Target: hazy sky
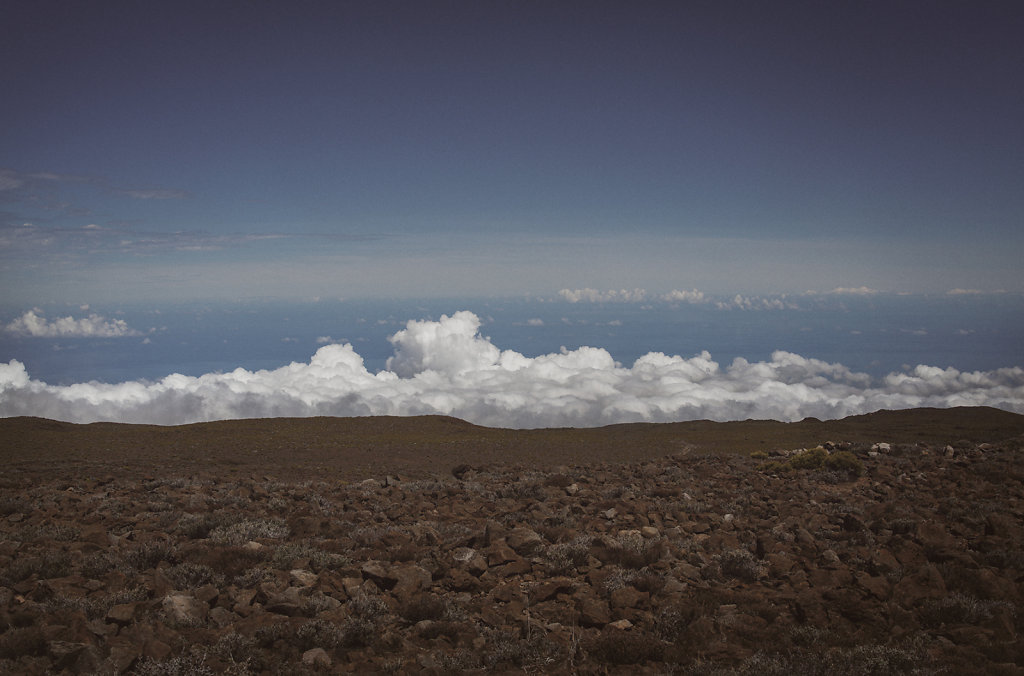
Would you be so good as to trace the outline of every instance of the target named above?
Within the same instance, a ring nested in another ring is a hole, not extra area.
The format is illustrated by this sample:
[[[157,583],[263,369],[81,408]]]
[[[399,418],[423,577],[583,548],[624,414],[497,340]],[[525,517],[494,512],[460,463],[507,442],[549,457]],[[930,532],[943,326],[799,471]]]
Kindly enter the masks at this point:
[[[65,2],[6,0],[0,6],[0,279],[4,300],[16,303],[188,300],[192,298],[413,296],[555,293],[562,288],[697,288],[710,293],[783,292],[865,286],[891,291],[944,292],[952,288],[1024,291],[1024,41],[1024,5],[1017,2],[727,2],[432,2]]]

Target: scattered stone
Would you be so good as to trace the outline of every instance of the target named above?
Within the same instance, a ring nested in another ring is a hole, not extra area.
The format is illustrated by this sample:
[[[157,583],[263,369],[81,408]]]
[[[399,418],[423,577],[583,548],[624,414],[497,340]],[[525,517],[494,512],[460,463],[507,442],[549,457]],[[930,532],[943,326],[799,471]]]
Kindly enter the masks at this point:
[[[162,608],[169,621],[173,624],[189,627],[201,626],[205,622],[209,609],[207,605],[189,594],[175,593],[165,597],[162,602]]]
[[[293,586],[306,587],[310,587],[316,584],[318,580],[318,575],[310,571],[302,569],[294,569],[289,572],[290,581]]]
[[[330,667],[332,663],[331,658],[323,648],[316,647],[308,650],[303,653],[301,661],[303,665],[325,668]]]
[[[797,674],[843,663],[889,674],[913,667],[936,673],[1012,673],[1024,658],[1019,646],[1024,480],[1015,446],[969,442],[949,444],[823,443],[819,452],[851,452],[865,464],[860,478],[814,469],[766,473],[761,458],[690,456],[614,466],[597,463],[545,472],[521,468],[483,467],[428,479],[392,475],[353,484],[328,479],[289,484],[265,478],[186,478],[155,475],[141,482],[107,480],[101,492],[83,479],[18,483],[13,473],[2,477],[9,512],[0,522],[0,565],[6,572],[0,587],[0,656],[10,673],[129,673],[166,667],[252,673],[406,673],[424,665],[433,672],[646,673],[745,670],[784,662]]]
[[[131,623],[134,618],[137,604],[133,603],[127,603],[125,604],[116,604],[109,609],[105,617],[107,621],[121,625],[127,625]]]

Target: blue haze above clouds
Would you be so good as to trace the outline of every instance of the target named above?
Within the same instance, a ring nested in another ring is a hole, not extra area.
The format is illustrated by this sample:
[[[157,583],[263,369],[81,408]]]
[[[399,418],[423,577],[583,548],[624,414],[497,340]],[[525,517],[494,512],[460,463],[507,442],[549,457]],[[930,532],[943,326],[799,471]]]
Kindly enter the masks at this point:
[[[65,3],[13,1],[0,7],[0,90],[8,103],[0,114],[0,415],[166,422],[245,416],[437,412],[503,425],[597,424],[631,420],[833,417],[885,407],[982,403],[1024,412],[1023,341],[1024,92],[1024,11],[1010,3],[541,3],[537,2]]]

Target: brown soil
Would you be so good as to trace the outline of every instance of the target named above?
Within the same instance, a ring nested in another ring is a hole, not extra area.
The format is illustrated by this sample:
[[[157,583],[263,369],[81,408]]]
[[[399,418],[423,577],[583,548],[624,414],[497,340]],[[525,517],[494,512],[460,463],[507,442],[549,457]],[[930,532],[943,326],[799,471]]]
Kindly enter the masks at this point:
[[[31,418],[0,421],[0,674],[207,674],[421,673],[688,674],[1024,674],[1024,416],[986,408],[884,412],[837,421],[694,423],[521,431],[487,429],[442,417],[230,421],[177,427],[100,424],[76,425]]]
[[[446,473],[455,465],[521,464],[541,468],[570,464],[648,460],[681,453],[709,454],[742,453],[812,446],[828,439],[864,443],[872,442],[943,444],[961,439],[978,443],[1024,435],[1024,416],[990,408],[969,408],[884,411],[832,421],[805,420],[797,423],[753,420],[723,423],[704,421],[661,424],[622,424],[598,428],[519,430],[484,428],[451,417],[288,418],[222,421],[170,427],[105,423],[79,425],[36,418],[0,418],[0,458],[9,471],[87,473],[113,472],[124,476],[158,475],[202,470],[296,478],[331,477],[349,479],[398,474],[417,478]]]

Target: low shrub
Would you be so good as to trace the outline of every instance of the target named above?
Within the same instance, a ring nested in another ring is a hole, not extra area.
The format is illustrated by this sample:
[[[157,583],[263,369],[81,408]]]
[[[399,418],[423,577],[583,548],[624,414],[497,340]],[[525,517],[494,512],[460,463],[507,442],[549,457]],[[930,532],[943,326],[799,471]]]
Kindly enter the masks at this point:
[[[271,564],[280,569],[286,569],[291,567],[292,562],[298,559],[305,559],[309,561],[309,566],[313,571],[318,573],[324,570],[334,569],[351,563],[351,559],[342,555],[325,551],[308,542],[300,542],[296,543],[287,543],[276,547],[271,560]]]
[[[1005,601],[982,600],[962,593],[955,593],[945,597],[928,600],[921,609],[921,618],[924,625],[935,628],[945,624],[960,624],[977,625],[991,618],[995,611],[1005,607],[1014,612],[1013,605]]]
[[[261,671],[267,666],[259,650],[257,640],[236,632],[232,632],[220,637],[212,649],[211,653],[230,666],[224,673],[242,675]]]
[[[801,470],[820,469],[824,464],[828,457],[828,453],[823,447],[819,446],[814,448],[806,450],[791,457],[788,462],[790,468],[796,470]]]
[[[824,468],[830,471],[843,472],[854,477],[860,477],[864,472],[864,466],[860,459],[852,453],[848,451],[841,451],[827,456],[824,461]]]
[[[131,571],[139,572],[154,568],[161,562],[177,563],[178,559],[176,546],[170,542],[159,540],[139,545],[125,552],[121,559],[121,565]]]
[[[732,549],[724,552],[719,556],[719,564],[722,574],[726,576],[749,582],[756,580],[760,575],[763,568],[749,551],[744,549]]]
[[[210,532],[209,536],[211,540],[220,544],[235,545],[240,545],[250,541],[261,539],[281,539],[287,537],[290,532],[288,525],[281,518],[271,518],[269,519],[247,519],[228,525],[219,526]]]
[[[164,660],[157,660],[150,658],[144,658],[136,667],[133,673],[138,676],[211,676],[215,673],[205,662],[206,657],[203,653],[196,651],[191,652]]]
[[[295,640],[299,648],[304,651],[313,648],[321,648],[325,650],[330,650],[344,643],[344,636],[342,630],[333,623],[323,619],[317,618],[308,621],[298,628],[295,633]]]
[[[566,574],[581,566],[586,565],[589,559],[590,549],[593,538],[587,535],[581,535],[568,542],[555,544],[546,548],[544,555],[550,572],[554,574]]]
[[[791,467],[788,463],[780,461],[769,461],[758,466],[758,470],[770,474],[776,474],[788,472],[791,468]]]
[[[644,538],[636,531],[635,534],[624,534],[605,542],[605,546],[595,553],[602,562],[619,565],[625,568],[638,569],[654,564],[665,554],[665,544],[663,540],[652,538]]]
[[[176,589],[183,590],[198,588],[206,584],[213,584],[218,586],[224,582],[223,575],[218,574],[210,566],[188,562],[184,562],[170,567],[163,572],[174,585]]]

